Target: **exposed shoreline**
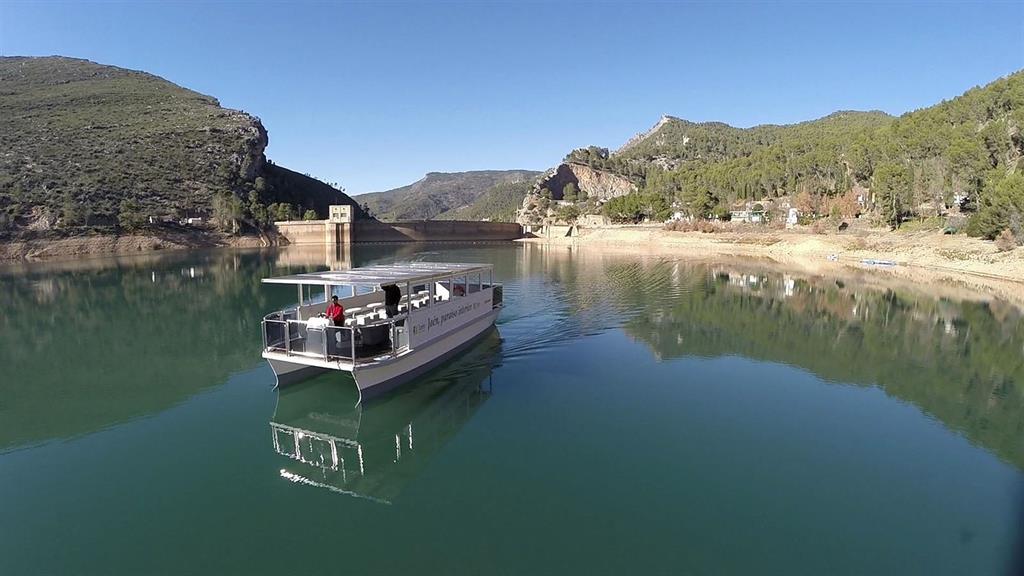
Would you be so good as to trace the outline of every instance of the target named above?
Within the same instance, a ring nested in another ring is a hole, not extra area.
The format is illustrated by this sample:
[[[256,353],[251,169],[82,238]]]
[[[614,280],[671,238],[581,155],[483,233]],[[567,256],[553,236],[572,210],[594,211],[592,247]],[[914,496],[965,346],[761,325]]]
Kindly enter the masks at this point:
[[[1024,305],[1024,247],[1008,252],[998,252],[992,243],[959,235],[945,235],[940,232],[883,232],[853,235],[839,233],[825,234],[785,231],[735,232],[700,233],[668,231],[659,226],[625,226],[583,229],[578,237],[528,238],[519,242],[568,247],[597,247],[604,251],[666,256],[684,256],[689,259],[720,259],[724,256],[766,259],[788,267],[812,273],[822,273],[852,268],[874,271],[884,276],[928,283],[952,282],[959,285],[986,290],[996,296]],[[879,266],[864,264],[865,259],[896,261],[897,266]]]
[[[813,234],[808,232],[759,230],[706,233],[668,231],[659,226],[610,226],[601,228],[582,229],[579,236],[522,239],[518,242],[565,247],[597,247],[604,251],[653,256],[677,256],[692,260],[717,260],[729,256],[763,259],[791,269],[816,274],[845,269],[870,270],[882,276],[932,284],[946,282],[986,291],[1024,306],[1024,248],[999,253],[992,243],[959,235],[944,235],[938,232],[890,232]],[[279,244],[277,239],[193,231],[175,231],[124,235],[86,235],[56,238],[17,239],[0,242],[0,263],[65,260],[74,258],[118,256],[227,247],[267,247]],[[875,266],[863,264],[864,259],[893,260],[897,266]]]
[[[128,234],[95,234],[60,237],[20,238],[0,241],[0,262],[34,261],[86,257],[119,256],[167,250],[190,250],[223,247],[263,247],[274,245],[276,240],[251,235],[237,236],[205,231],[160,231],[159,232]]]

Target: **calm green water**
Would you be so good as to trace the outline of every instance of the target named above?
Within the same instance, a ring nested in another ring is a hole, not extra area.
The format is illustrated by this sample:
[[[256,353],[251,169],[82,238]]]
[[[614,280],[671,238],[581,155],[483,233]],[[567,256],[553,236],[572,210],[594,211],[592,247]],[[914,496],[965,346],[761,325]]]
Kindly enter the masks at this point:
[[[292,303],[292,289],[259,285],[260,277],[326,268],[323,252],[212,252],[24,266],[0,270],[0,504],[0,574],[971,574],[1018,574],[1024,567],[1024,323],[1021,309],[1002,301],[962,300],[964,292],[888,283],[873,272],[818,278],[741,261],[716,264],[515,246],[360,248],[341,260],[355,264],[411,259],[493,262],[507,288],[497,331],[457,362],[378,402],[354,409],[355,393],[332,374],[277,392],[271,370],[259,359],[261,315]]]

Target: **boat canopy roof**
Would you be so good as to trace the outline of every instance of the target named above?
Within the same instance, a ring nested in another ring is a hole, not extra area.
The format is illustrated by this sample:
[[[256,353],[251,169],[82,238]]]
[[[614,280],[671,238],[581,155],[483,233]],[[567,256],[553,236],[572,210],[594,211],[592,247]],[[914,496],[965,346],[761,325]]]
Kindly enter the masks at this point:
[[[338,271],[327,271],[268,278],[263,279],[262,283],[309,285],[342,285],[381,286],[390,284],[427,282],[434,279],[486,271],[492,268],[491,264],[417,262],[413,263],[376,265]]]

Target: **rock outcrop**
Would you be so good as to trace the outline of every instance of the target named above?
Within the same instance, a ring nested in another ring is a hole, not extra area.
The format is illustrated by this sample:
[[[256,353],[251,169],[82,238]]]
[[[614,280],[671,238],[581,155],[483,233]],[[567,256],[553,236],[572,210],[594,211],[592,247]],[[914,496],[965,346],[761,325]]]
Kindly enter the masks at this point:
[[[576,179],[578,189],[585,192],[589,198],[602,201],[627,194],[637,190],[637,186],[625,177],[609,172],[594,169],[584,165],[573,164],[569,166]]]
[[[578,190],[585,192],[588,198],[601,201],[627,194],[636,190],[637,186],[625,177],[609,172],[593,168],[583,164],[570,162],[561,164],[556,168],[545,173],[535,184],[532,192],[539,195],[543,189],[549,190],[552,200],[562,200],[564,196],[564,189],[570,183],[574,184]]]
[[[637,190],[637,185],[623,176],[575,162],[566,162],[547,172],[537,180],[531,191],[524,200],[517,216],[517,222],[524,225],[534,225],[542,223],[550,216],[550,201],[563,201],[565,187],[571,183],[591,201],[599,203],[615,197],[626,195]]]
[[[681,121],[680,119],[667,115],[663,115],[653,127],[643,132],[636,134],[626,142],[623,146],[618,149],[615,153],[621,153],[645,141],[658,132],[662,128],[671,122],[676,121]]]

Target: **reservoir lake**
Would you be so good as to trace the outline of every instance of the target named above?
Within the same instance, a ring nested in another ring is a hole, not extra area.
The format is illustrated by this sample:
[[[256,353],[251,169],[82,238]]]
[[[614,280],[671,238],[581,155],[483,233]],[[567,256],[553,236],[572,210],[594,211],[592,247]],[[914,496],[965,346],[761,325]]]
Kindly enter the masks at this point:
[[[1018,305],[950,284],[923,286],[870,270],[794,271],[752,259],[701,260],[520,244],[394,245],[214,251],[7,265],[0,269],[0,504],[0,574],[552,574],[1007,575],[1024,573],[1024,312]],[[262,315],[294,304],[295,288],[260,284],[262,277],[412,260],[493,263],[506,303],[495,330],[460,358],[384,397],[357,407],[354,385],[339,372],[277,390],[273,373],[260,356]]]

